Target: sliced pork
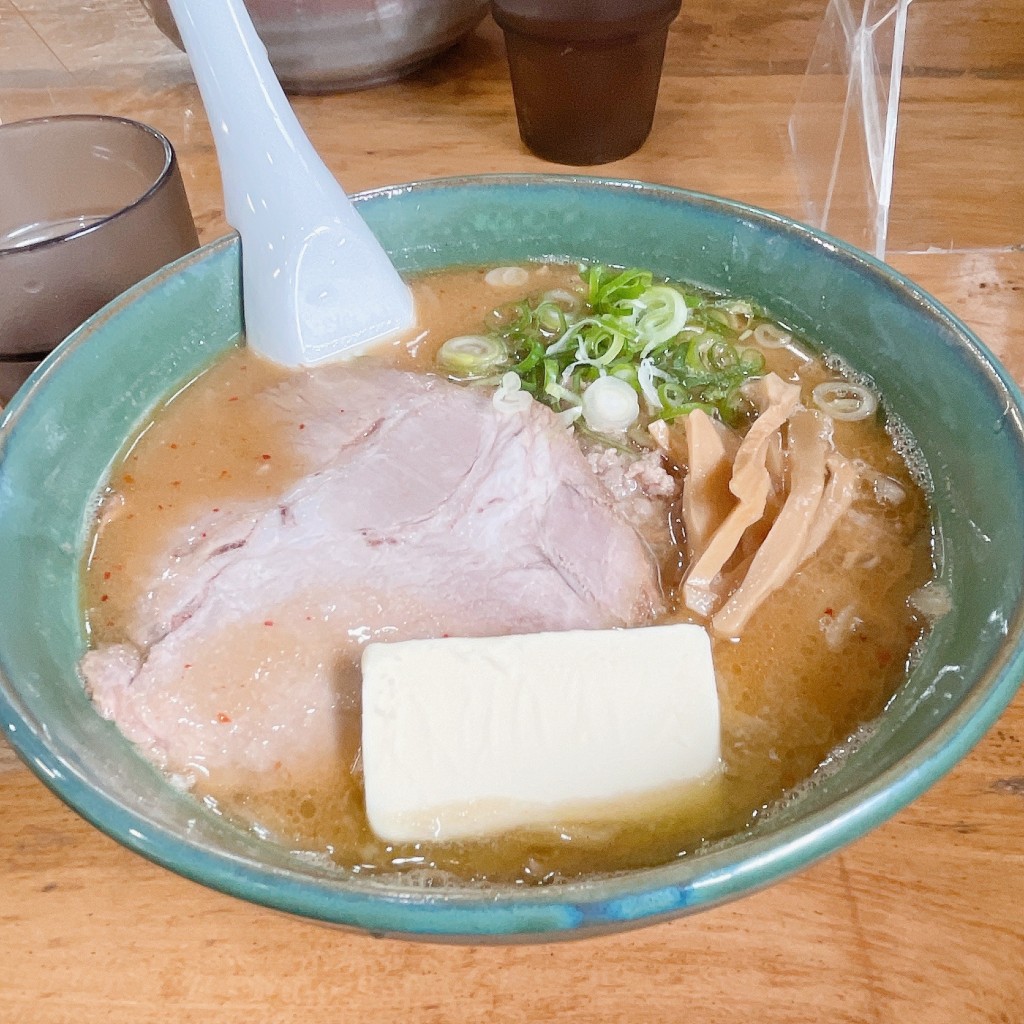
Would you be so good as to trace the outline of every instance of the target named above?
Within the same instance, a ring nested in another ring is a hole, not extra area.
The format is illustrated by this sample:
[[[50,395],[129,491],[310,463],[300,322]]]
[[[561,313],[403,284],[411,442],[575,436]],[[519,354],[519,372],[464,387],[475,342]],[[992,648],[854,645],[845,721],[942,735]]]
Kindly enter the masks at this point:
[[[493,404],[490,394],[370,364],[325,369],[295,378],[263,395],[267,419],[302,423],[300,457],[306,474],[273,503],[217,509],[170,541],[166,557],[129,627],[129,641],[96,649],[84,658],[82,671],[97,706],[162,766],[187,776],[216,772],[257,788],[311,770],[325,757],[354,758],[358,749],[358,653],[366,641],[449,635],[466,636],[635,625],[650,621],[662,607],[656,562],[558,418],[536,402],[511,411]]]

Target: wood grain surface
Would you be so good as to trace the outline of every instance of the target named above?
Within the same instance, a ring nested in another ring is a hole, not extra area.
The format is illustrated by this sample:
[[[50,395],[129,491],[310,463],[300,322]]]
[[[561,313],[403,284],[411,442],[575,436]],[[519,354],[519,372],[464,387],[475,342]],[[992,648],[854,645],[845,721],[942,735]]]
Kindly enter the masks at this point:
[[[0,1024],[235,1022],[400,1021],[404,1022],[683,1021],[794,1024],[1023,1024],[1024,1015],[1024,698],[1019,696],[979,746],[952,772],[905,811],[844,851],[761,893],[703,914],[609,938],[528,947],[449,947],[377,940],[296,921],[203,889],[122,849],[64,807],[0,739]],[[1024,12],[1018,0],[916,0],[911,8],[891,229],[890,262],[943,301],[977,331],[1020,383],[1024,380]],[[641,152],[593,172],[686,186],[801,215],[786,127],[822,22],[825,0],[690,0],[672,29],[655,129]],[[201,238],[208,241],[227,231],[209,129],[183,57],[160,36],[135,0],[0,0],[0,121],[67,111],[104,111],[138,117],[167,132],[178,152]],[[489,19],[451,53],[402,82],[348,95],[294,98],[297,112],[326,160],[349,191],[443,174],[558,169],[529,155],[518,140],[500,33]]]

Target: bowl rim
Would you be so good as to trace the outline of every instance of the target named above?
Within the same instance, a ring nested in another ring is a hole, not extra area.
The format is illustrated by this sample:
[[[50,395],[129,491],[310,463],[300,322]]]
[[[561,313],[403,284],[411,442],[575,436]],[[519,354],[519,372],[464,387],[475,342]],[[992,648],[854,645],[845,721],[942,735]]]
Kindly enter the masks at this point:
[[[397,937],[458,941],[546,941],[641,926],[697,909],[706,909],[768,886],[812,864],[877,827],[937,781],[973,748],[1010,702],[1024,678],[1024,606],[1016,607],[995,656],[961,703],[915,749],[852,791],[814,812],[767,835],[749,834],[698,856],[705,868],[694,878],[680,878],[695,860],[685,858],[656,867],[534,889],[457,887],[436,890],[404,888],[331,877],[329,872],[296,876],[246,856],[192,843],[161,829],[135,809],[93,788],[30,728],[20,728],[30,719],[0,664],[0,724],[10,745],[49,789],[102,832],[155,863],[220,892],[309,919]],[[450,176],[370,189],[351,196],[357,207],[372,200],[446,189],[541,186],[632,191],[726,212],[802,239],[884,281],[927,309],[955,334],[1006,401],[1008,419],[1024,452],[1024,399],[1012,378],[970,328],[928,293],[888,265],[849,244],[785,216],[737,201],[666,185],[597,176],[526,173]],[[128,290],[76,330],[36,370],[0,416],[0,457],[23,410],[49,375],[113,315],[164,280],[192,266],[240,248],[237,235],[229,234],[184,256]]]

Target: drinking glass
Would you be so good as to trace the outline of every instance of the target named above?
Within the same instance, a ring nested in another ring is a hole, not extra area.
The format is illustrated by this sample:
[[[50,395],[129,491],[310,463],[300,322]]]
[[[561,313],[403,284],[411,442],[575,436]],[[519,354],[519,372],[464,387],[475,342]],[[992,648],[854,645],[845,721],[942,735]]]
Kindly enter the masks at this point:
[[[151,127],[125,118],[85,114],[52,116],[0,125],[0,404],[6,402],[40,361],[76,327],[129,287],[200,244],[173,149],[167,138]]]

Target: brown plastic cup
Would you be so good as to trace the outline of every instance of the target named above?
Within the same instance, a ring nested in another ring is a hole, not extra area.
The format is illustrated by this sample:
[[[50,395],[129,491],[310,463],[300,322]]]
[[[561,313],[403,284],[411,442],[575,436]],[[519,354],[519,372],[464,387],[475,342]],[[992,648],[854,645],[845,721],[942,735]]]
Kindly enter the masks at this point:
[[[98,115],[63,115],[0,125],[0,403],[6,402],[34,368],[68,334],[109,301],[150,274],[197,247],[199,242],[171,142],[155,129],[129,119]]]
[[[623,158],[640,148],[650,133],[655,112],[669,26],[681,9],[681,0],[492,0],[492,14],[504,33],[519,131],[524,144],[536,155],[549,161],[579,166],[604,163]]]

